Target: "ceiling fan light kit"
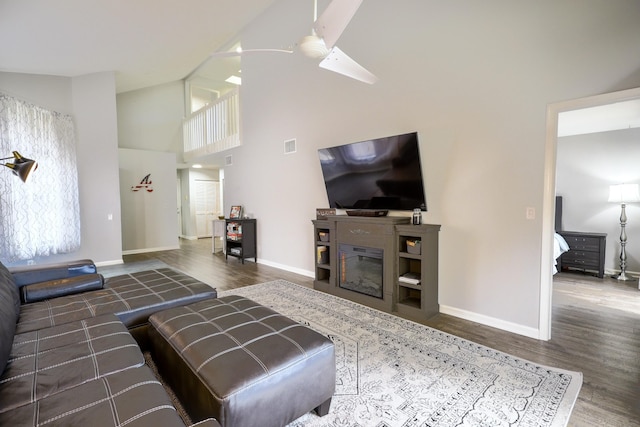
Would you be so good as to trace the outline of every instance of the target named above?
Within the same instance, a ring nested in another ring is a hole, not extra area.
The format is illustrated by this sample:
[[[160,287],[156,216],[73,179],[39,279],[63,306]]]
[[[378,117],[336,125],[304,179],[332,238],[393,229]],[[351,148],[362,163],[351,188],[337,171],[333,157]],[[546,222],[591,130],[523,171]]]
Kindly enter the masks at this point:
[[[316,35],[309,35],[302,38],[299,44],[299,48],[302,53],[306,56],[313,59],[322,59],[326,57],[330,52],[326,45],[324,41]]]

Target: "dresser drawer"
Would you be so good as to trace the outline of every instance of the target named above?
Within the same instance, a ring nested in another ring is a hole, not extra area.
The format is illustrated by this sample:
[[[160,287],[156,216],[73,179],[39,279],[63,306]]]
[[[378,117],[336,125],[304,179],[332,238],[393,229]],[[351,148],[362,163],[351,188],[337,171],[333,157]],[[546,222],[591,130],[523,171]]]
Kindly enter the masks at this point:
[[[568,236],[563,236],[571,249],[574,250],[588,251],[597,252],[600,250],[600,245],[601,239],[594,237]]]
[[[562,265],[568,267],[595,268],[599,268],[600,262],[600,256],[599,252],[591,252],[577,251],[571,250],[564,254],[562,260]]]

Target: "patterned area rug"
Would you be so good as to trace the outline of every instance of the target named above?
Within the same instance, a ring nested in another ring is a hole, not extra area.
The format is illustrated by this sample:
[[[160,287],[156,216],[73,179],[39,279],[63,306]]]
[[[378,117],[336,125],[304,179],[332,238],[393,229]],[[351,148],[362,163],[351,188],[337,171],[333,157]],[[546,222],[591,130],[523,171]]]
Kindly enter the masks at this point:
[[[291,423],[289,427],[347,427],[488,426],[565,427],[582,384],[582,374],[539,365],[395,316],[282,280],[262,284],[221,292],[220,296],[233,294],[244,296],[271,308],[330,337],[336,345],[337,383],[329,414],[321,418],[312,412]]]

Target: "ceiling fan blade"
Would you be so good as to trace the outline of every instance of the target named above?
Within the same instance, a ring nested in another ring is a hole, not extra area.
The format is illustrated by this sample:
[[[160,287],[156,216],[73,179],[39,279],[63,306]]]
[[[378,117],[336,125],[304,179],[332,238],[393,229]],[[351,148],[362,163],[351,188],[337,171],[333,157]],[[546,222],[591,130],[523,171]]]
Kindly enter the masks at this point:
[[[376,82],[378,78],[348,56],[338,48],[334,46],[326,57],[320,62],[319,66],[322,68],[347,76],[365,83],[372,84]]]
[[[333,47],[340,36],[362,3],[362,0],[333,0],[327,7],[320,17],[316,21],[313,28],[316,34],[324,39],[326,45],[329,49]]]

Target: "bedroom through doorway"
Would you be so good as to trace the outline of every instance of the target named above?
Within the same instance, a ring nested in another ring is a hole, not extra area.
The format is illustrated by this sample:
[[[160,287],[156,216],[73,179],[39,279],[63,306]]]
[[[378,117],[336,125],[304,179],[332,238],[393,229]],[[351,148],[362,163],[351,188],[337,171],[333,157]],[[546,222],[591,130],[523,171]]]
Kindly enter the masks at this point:
[[[558,304],[563,304],[569,301],[577,306],[589,304],[590,309],[596,310],[613,309],[619,297],[615,291],[624,290],[627,286],[617,289],[620,284],[607,278],[601,279],[603,286],[590,292],[581,287],[593,285],[593,280],[588,276],[583,276],[579,273],[559,273],[558,280],[554,280],[553,272],[553,234],[555,223],[555,198],[562,175],[558,173],[562,165],[562,156],[558,155],[565,137],[562,133],[566,126],[560,117],[571,117],[573,112],[580,111],[589,112],[594,109],[605,106],[618,105],[625,102],[640,100],[640,88],[567,101],[549,105],[547,119],[547,139],[545,151],[545,179],[543,207],[543,243],[541,268],[540,339],[551,339],[552,314],[554,306],[554,297],[558,296]],[[619,241],[619,223],[613,220],[614,231],[608,233],[607,256],[609,273],[611,270],[612,250]],[[627,299],[631,298],[631,313],[640,308],[640,292],[637,279],[632,293],[625,294]],[[640,244],[640,232],[635,232],[627,237]],[[560,296],[554,291],[563,289],[576,299]],[[607,183],[599,186],[597,191],[608,191],[608,186],[614,182]],[[573,291],[566,283],[584,283],[581,285],[575,285]],[[566,195],[562,193],[565,205],[562,209],[566,212]],[[606,203],[606,196],[596,195]],[[570,224],[562,226],[566,230],[572,228]],[[611,203],[605,209],[616,209]],[[636,260],[640,259],[640,250],[637,250]],[[554,289],[554,282],[559,282],[558,289]],[[595,295],[602,295],[602,299],[595,298]],[[640,118],[640,110],[635,112]],[[636,268],[636,278],[640,268]],[[640,155],[635,163],[640,162]],[[640,215],[637,220],[640,224]],[[636,180],[640,183],[640,177]],[[607,175],[605,170],[602,174]]]

